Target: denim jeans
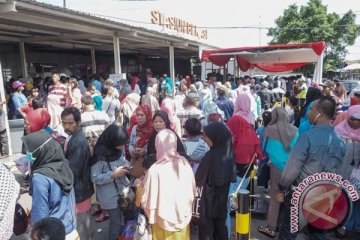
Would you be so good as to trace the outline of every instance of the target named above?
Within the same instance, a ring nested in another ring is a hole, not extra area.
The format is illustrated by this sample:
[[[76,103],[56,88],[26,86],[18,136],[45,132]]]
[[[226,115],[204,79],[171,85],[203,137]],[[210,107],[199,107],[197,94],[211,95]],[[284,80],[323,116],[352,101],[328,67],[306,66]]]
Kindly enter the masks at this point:
[[[77,216],[77,231],[79,235],[81,240],[85,239],[92,240],[93,238],[92,234],[91,217],[90,210],[86,211],[88,212],[78,213]]]
[[[109,240],[118,240],[119,234],[120,234],[121,226],[123,223],[123,216],[122,212],[118,206],[117,208],[113,209],[107,209],[107,211],[109,215]]]
[[[231,236],[231,225],[230,210],[233,209],[233,201],[232,194],[235,193],[242,179],[242,178],[237,176],[236,182],[230,184],[229,195],[228,207],[229,209],[226,221],[227,229],[228,229],[228,233],[229,239]],[[244,180],[240,189],[246,189],[249,183],[250,179],[249,177],[245,179]]]

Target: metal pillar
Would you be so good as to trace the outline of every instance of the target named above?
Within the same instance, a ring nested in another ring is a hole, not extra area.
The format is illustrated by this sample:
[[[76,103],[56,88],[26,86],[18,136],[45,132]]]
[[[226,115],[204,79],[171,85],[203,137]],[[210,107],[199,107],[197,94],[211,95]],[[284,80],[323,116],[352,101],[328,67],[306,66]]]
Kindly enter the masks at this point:
[[[113,38],[114,54],[115,71],[115,74],[121,74],[121,69],[120,52],[120,42],[118,37],[114,36]]]
[[[92,73],[95,74],[96,72],[96,59],[95,50],[93,47],[91,50],[91,55],[92,69]]]
[[[174,58],[174,46],[170,45],[172,46],[169,46],[169,60],[170,72],[169,72],[171,80],[172,80],[173,84],[173,86],[175,86],[175,75]],[[175,92],[175,88],[174,87],[174,92]]]
[[[13,155],[12,154],[11,138],[10,133],[8,117],[7,110],[7,105],[6,103],[2,105],[2,110],[4,113],[6,132],[8,139],[8,146],[9,156]],[[4,82],[3,78],[1,62],[0,63],[0,100],[1,102],[6,101],[5,95]]]
[[[22,75],[25,79],[26,78],[28,77],[27,68],[27,63],[26,58],[25,47],[24,42],[19,42],[20,51],[21,63],[22,71]]]

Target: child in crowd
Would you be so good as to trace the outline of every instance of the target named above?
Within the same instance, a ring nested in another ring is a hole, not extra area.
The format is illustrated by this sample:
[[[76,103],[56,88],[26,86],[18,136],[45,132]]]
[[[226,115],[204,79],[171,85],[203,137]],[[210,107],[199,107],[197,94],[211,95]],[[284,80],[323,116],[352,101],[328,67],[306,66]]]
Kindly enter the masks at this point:
[[[185,132],[187,137],[185,141],[184,142],[184,147],[189,160],[189,162],[192,168],[194,173],[195,173],[199,165],[201,160],[204,156],[209,150],[208,146],[203,139],[203,136],[201,130],[201,123],[198,119],[194,118],[189,118],[185,123]]]
[[[266,138],[264,134],[267,126],[270,123],[271,119],[271,112],[269,111],[265,111],[262,115],[263,122],[263,126],[257,129],[256,132],[261,142],[261,148],[264,154],[264,159],[260,161],[259,160],[258,175],[257,186],[263,186],[264,188],[268,188],[268,182],[270,178],[270,170],[268,166],[267,165],[269,158],[267,155],[265,150],[266,146]]]
[[[30,239],[33,240],[42,240],[46,239],[57,240],[65,240],[66,235],[65,228],[63,224],[59,219],[52,217],[45,217],[33,225],[31,230]]]

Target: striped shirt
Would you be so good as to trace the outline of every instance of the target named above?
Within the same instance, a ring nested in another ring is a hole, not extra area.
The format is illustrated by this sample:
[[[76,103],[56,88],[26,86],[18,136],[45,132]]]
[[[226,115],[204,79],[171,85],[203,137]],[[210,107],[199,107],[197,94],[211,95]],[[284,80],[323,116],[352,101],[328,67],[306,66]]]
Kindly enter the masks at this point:
[[[55,86],[53,85],[49,86],[48,90],[48,94],[54,94],[60,96],[60,106],[64,108],[66,104],[66,100],[65,97],[67,93],[67,89],[65,85],[60,83],[61,84],[59,84]]]
[[[101,134],[109,124],[110,123],[110,119],[108,115],[104,112],[95,110],[88,110],[90,111],[86,111],[81,114],[81,119],[82,121],[80,127],[81,125],[82,130],[86,137],[90,146],[95,146],[96,143],[98,139]]]

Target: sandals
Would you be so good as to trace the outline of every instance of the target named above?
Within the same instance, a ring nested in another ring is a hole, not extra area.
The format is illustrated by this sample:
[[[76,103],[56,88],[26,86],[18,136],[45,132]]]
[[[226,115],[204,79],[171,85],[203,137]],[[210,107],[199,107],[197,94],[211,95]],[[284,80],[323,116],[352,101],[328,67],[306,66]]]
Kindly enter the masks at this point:
[[[106,220],[110,217],[109,216],[106,211],[102,211],[100,215],[95,219],[97,223],[98,222],[101,222]]]
[[[101,209],[100,205],[97,205],[95,209],[91,212],[91,215],[94,216],[99,214],[102,213],[102,209]]]
[[[274,238],[276,235],[276,233],[274,229],[268,226],[259,226],[258,229],[259,232],[266,235],[271,238]]]

